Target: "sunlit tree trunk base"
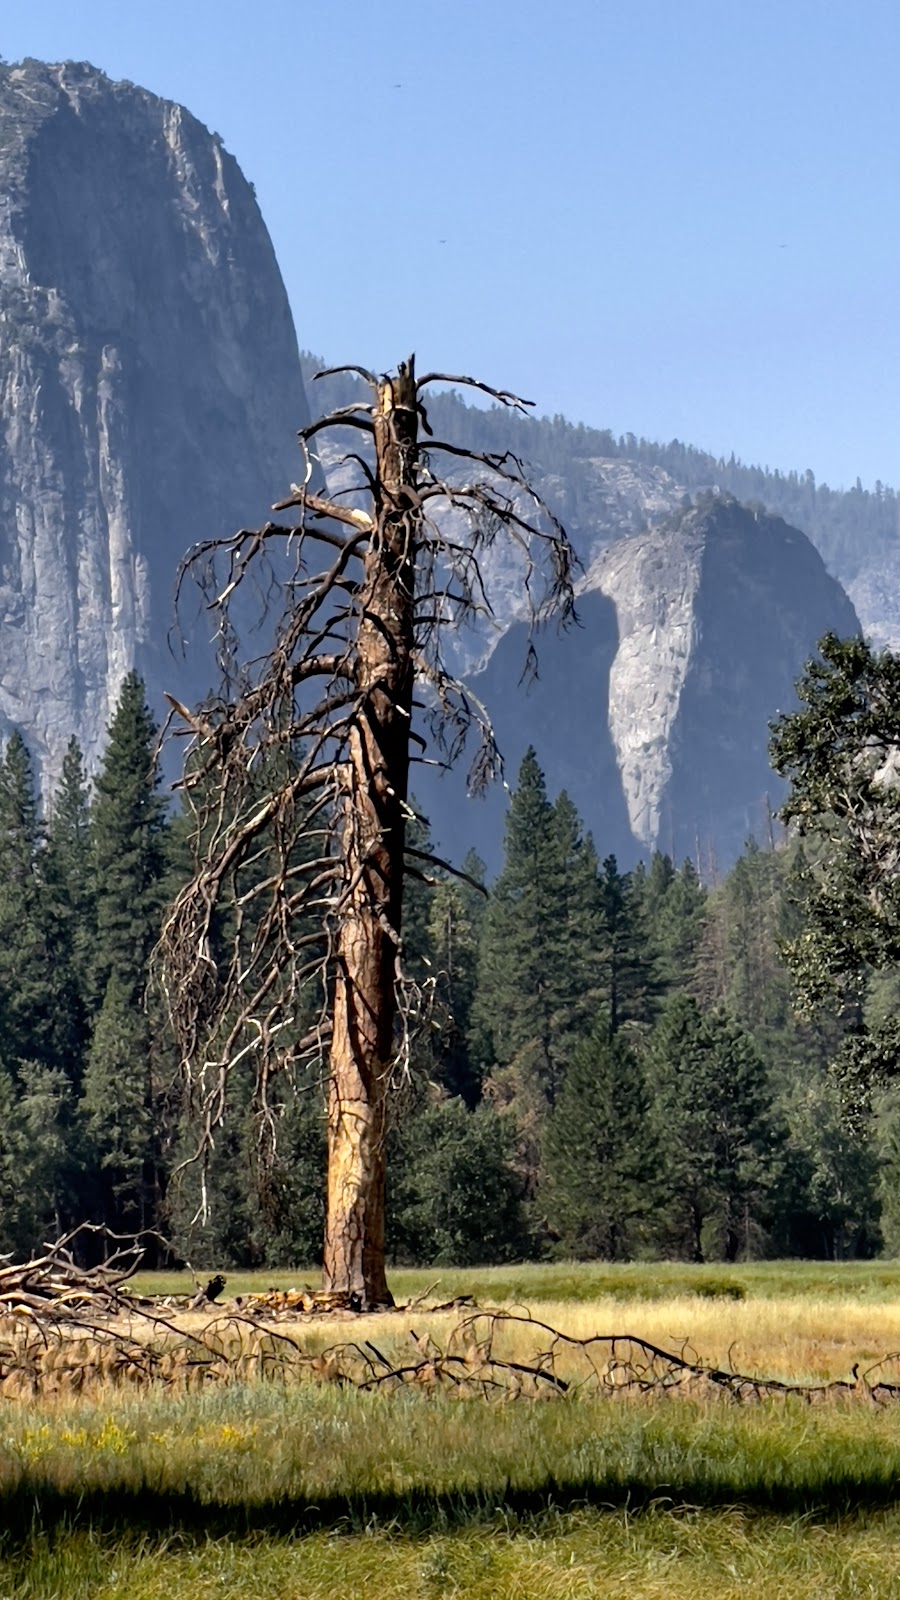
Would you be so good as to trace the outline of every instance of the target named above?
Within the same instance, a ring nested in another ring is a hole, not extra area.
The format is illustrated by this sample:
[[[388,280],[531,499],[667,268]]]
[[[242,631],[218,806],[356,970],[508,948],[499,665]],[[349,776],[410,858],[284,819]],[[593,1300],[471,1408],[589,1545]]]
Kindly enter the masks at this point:
[[[359,1021],[372,1023],[372,1011],[360,1018],[358,1012],[359,991],[341,979],[338,984],[328,1108],[328,1153],[327,1204],[323,1279],[325,1291],[345,1294],[356,1309],[393,1305],[385,1274],[385,1139],[387,1066],[371,1051],[359,1050]]]

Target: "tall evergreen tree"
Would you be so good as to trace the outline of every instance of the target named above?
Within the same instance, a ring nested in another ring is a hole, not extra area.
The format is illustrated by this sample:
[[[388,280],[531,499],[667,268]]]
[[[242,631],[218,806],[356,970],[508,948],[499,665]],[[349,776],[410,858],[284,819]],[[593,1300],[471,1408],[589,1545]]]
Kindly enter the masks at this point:
[[[92,965],[92,986],[96,1002],[101,1005],[108,980],[114,974],[138,1003],[143,998],[149,957],[157,937],[164,894],[167,825],[165,801],[159,792],[160,779],[155,751],[158,730],[147,707],[143,681],[134,671],[126,676],[109,730],[109,736],[90,811],[90,840],[97,929]]]
[[[66,972],[73,1032],[73,1054],[69,1073],[75,1086],[79,1085],[84,1071],[84,1059],[90,1035],[90,973],[95,941],[95,920],[91,864],[88,781],[82,751],[74,736],[66,748],[59,785],[54,795],[42,859],[42,876],[45,886],[47,908],[53,924],[60,959]]]
[[[639,1059],[620,1035],[610,1038],[605,1018],[575,1049],[557,1105],[549,1118],[544,1144],[546,1175],[539,1197],[565,1248],[577,1256],[615,1260],[628,1259],[635,1251],[654,1205],[659,1156],[649,1110],[649,1098]]]
[[[135,1003],[134,990],[113,971],[108,979],[89,1050],[80,1109],[82,1125],[94,1167],[94,1215],[115,1230],[131,1232],[154,1226],[158,1220],[158,1129],[155,1120],[148,1021],[141,1007]]]
[[[164,895],[167,823],[155,756],[156,728],[145,702],[143,682],[136,673],[129,673],[123,684],[90,811],[90,842],[96,934],[89,975],[95,1022],[84,1076],[81,1117],[93,1163],[99,1214],[112,1226],[125,1229],[154,1222],[160,1187],[160,1122],[154,1062],[158,1057],[162,1028],[151,1030],[144,1010],[149,957],[157,936]]]
[[[433,1045],[437,1077],[449,1095],[461,1097],[469,1109],[473,1109],[481,1097],[481,1077],[469,1043],[476,986],[479,928],[483,915],[483,897],[461,880],[449,878],[437,884],[432,894],[428,927],[431,969],[434,986]],[[470,854],[465,869],[474,882],[483,881],[484,864]]]
[[[605,905],[597,855],[591,834],[585,835],[575,806],[564,790],[559,796],[553,811],[554,876],[550,888],[555,898],[553,907],[556,923],[554,976],[557,994],[557,1013],[560,1025],[557,1049],[564,1074],[577,1040],[593,1029],[599,1008],[609,1004],[604,965]]]
[[[603,916],[595,853],[591,840],[583,836],[577,813],[565,793],[551,805],[534,751],[526,752],[507,819],[504,867],[494,886],[483,922],[471,1037],[475,1055],[489,1077],[491,1098],[511,1116],[517,1129],[520,1168],[528,1196],[533,1198],[540,1170],[540,1147],[544,1120],[558,1098],[575,1044],[604,1003],[602,954]]]
[[[728,1007],[742,1024],[758,1036],[767,1029],[784,1027],[790,1011],[790,984],[787,970],[778,949],[778,929],[781,901],[783,871],[779,854],[774,851],[763,851],[751,839],[726,879],[723,889],[727,930],[729,973]]]
[[[47,1239],[82,1218],[72,1191],[77,1155],[73,1121],[74,1103],[70,1084],[64,1071],[32,1062],[22,1062],[15,1076],[0,1062],[0,1248],[24,1259],[31,1258]]]
[[[0,765],[0,1019],[4,1054],[9,1064],[29,1060],[55,1068],[61,1064],[69,1068],[74,1047],[69,978],[42,876],[43,831],[40,824],[31,759],[21,734],[13,732]]]
[[[765,1222],[767,1201],[777,1166],[779,1136],[766,1070],[751,1038],[723,1012],[704,1016],[691,996],[677,995],[668,1000],[648,1045],[648,1064],[669,1199],[667,1218],[676,1251],[700,1261],[709,1247],[730,1261],[754,1248]]]
[[[544,777],[533,749],[528,750],[521,765],[506,822],[504,867],[493,888],[485,920],[480,955],[475,1023],[487,1064],[514,1068],[519,1085],[530,1095],[553,1105],[561,1079],[559,1040],[561,1029],[558,984],[560,960],[558,904],[558,839],[553,807],[547,797]]]
[[[639,901],[630,874],[620,873],[615,856],[608,856],[602,863],[599,882],[602,935],[602,989],[610,1034],[614,1037],[622,1025],[629,1022],[646,1024],[651,1021],[657,984],[652,949],[648,944]]]
[[[655,852],[639,896],[643,923],[649,944],[655,954],[658,984],[662,995],[691,987],[696,975],[698,953],[703,932],[707,896],[692,862],[687,859],[677,872],[669,857]]]

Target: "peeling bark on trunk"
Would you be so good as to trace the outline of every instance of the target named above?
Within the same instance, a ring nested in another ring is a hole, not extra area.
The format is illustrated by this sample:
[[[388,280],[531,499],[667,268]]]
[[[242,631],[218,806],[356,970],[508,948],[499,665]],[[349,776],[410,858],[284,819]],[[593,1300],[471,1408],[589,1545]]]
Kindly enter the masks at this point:
[[[375,532],[365,560],[360,606],[356,687],[362,700],[350,734],[349,781],[344,799],[343,846],[347,881],[352,885],[338,934],[329,1084],[327,1209],[324,1260],[324,1288],[354,1296],[362,1306],[392,1304],[385,1276],[385,1147],[388,1083],[394,1051],[397,959],[401,926],[405,825],[413,680],[415,558],[418,523],[416,484],[418,415],[413,359],[380,384],[373,416],[375,432]]]

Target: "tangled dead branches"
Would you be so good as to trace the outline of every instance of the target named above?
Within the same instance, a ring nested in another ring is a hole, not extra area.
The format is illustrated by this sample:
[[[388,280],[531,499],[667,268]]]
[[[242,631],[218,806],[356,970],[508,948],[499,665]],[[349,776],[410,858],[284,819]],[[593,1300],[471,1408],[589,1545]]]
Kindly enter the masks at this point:
[[[410,1327],[401,1333],[399,1318],[418,1314],[407,1306],[378,1324],[364,1323],[360,1336],[317,1349],[304,1348],[309,1326],[352,1315],[342,1297],[295,1291],[249,1296],[203,1319],[191,1316],[188,1296],[153,1299],[131,1295],[123,1285],[131,1270],[127,1262],[84,1271],[76,1267],[65,1244],[21,1268],[4,1267],[0,1276],[0,1398],[10,1400],[100,1393],[111,1387],[149,1387],[185,1392],[216,1385],[248,1382],[332,1384],[362,1392],[412,1392],[483,1401],[721,1399],[742,1403],[782,1398],[816,1404],[845,1399],[883,1406],[900,1401],[900,1354],[887,1356],[845,1379],[800,1384],[709,1364],[688,1346],[666,1351],[635,1334],[617,1333],[576,1338],[528,1315],[473,1308],[458,1319],[443,1343]],[[417,1306],[423,1316],[449,1308]]]
[[[122,1306],[124,1286],[139,1267],[144,1257],[144,1237],[115,1235],[101,1225],[82,1224],[56,1241],[45,1245],[44,1253],[23,1264],[14,1264],[10,1256],[0,1256],[0,1316],[33,1314],[37,1318],[59,1322],[88,1310],[105,1315],[114,1313]],[[103,1262],[94,1266],[82,1266],[75,1259],[76,1252],[92,1246],[106,1252]]]

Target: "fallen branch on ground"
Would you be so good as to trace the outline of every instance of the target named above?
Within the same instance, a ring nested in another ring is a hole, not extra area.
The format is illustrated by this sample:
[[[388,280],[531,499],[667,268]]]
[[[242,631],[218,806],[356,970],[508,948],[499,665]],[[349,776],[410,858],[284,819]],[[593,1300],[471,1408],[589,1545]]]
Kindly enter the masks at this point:
[[[385,1315],[384,1327],[396,1329],[398,1315],[466,1311],[442,1344],[410,1327],[407,1339],[388,1355],[368,1338],[337,1343],[320,1352],[303,1351],[299,1339],[301,1325],[346,1317],[360,1310],[346,1295],[305,1290],[273,1290],[213,1307],[226,1283],[218,1274],[196,1296],[140,1297],[126,1287],[145,1254],[142,1239],[117,1237],[100,1227],[84,1224],[20,1266],[0,1257],[0,1397],[19,1398],[84,1390],[102,1384],[159,1384],[179,1389],[246,1380],[334,1383],[364,1391],[409,1389],[499,1400],[576,1397],[723,1397],[742,1403],[773,1398],[797,1398],[810,1404],[850,1397],[880,1406],[900,1400],[900,1354],[887,1355],[864,1370],[855,1365],[849,1378],[801,1384],[707,1363],[686,1343],[677,1351],[665,1350],[633,1333],[614,1333],[575,1338],[525,1313],[478,1309],[466,1295],[430,1308],[419,1298]],[[104,1262],[87,1268],[77,1263],[77,1251],[109,1249]],[[179,1318],[202,1308],[216,1313],[200,1328],[185,1327]]]
[[[850,1398],[881,1406],[900,1400],[900,1354],[888,1355],[862,1371],[855,1365],[849,1378],[798,1384],[706,1363],[687,1345],[667,1351],[634,1334],[617,1333],[576,1338],[524,1313],[473,1308],[467,1296],[431,1308],[418,1300],[384,1315],[378,1324],[392,1335],[389,1350],[362,1336],[313,1353],[301,1347],[302,1326],[352,1315],[347,1297],[304,1290],[273,1291],[212,1307],[223,1285],[216,1276],[202,1293],[203,1307],[212,1314],[200,1328],[194,1326],[199,1296],[139,1297],[125,1287],[142,1259],[141,1241],[116,1239],[92,1227],[67,1236],[24,1265],[0,1264],[0,1397],[14,1399],[91,1392],[104,1385],[155,1385],[180,1390],[245,1381],[332,1383],[370,1393],[406,1390],[500,1401],[540,1399],[720,1397],[741,1403],[777,1398],[817,1403]],[[398,1314],[419,1317],[447,1310],[466,1311],[441,1344],[412,1328],[397,1342]],[[112,1247],[106,1262],[82,1268],[74,1258],[79,1234],[100,1236]]]

